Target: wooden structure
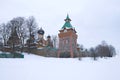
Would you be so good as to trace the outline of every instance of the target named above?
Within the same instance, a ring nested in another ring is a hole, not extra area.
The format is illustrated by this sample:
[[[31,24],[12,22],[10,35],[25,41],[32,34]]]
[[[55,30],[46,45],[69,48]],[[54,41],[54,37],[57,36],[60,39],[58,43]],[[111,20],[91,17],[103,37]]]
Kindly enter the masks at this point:
[[[14,27],[9,38],[7,42],[7,45],[10,46],[20,46],[21,42],[16,30],[16,26],[15,29]]]

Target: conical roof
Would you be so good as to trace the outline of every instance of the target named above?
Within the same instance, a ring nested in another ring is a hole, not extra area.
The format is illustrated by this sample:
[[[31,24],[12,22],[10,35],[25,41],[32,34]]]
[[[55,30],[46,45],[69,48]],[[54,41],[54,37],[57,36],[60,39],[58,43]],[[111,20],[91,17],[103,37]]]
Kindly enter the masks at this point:
[[[67,28],[73,28],[73,27],[70,22],[71,20],[69,17],[68,13],[67,16],[65,20],[65,22],[62,28],[62,29]]]
[[[12,31],[10,36],[7,42],[8,45],[12,45],[14,42],[15,45],[19,45],[20,44],[20,40],[17,33],[16,28],[16,26],[13,31]]]

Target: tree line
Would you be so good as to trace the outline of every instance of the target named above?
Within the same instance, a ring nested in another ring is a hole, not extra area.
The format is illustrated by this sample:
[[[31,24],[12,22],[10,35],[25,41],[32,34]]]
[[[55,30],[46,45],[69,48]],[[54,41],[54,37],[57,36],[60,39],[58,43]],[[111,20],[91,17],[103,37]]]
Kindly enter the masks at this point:
[[[13,29],[15,29],[16,28],[19,39],[20,37],[21,46],[23,46],[24,45],[27,38],[32,39],[30,37],[33,35],[37,35],[37,32],[39,28],[35,18],[32,16],[31,16],[27,18],[23,17],[18,17],[14,18],[6,23],[4,23],[0,24],[0,36],[2,36],[3,44],[5,47],[7,44],[7,42],[10,36],[13,31]],[[56,35],[52,35],[53,46],[56,47],[57,43],[57,36]]]
[[[14,18],[6,23],[2,23],[0,26],[0,33],[2,37],[3,41],[3,45],[7,45],[7,43],[8,39],[15,28],[16,28],[19,39],[20,37],[21,45],[24,45],[24,40],[28,37],[30,37],[33,33],[34,35],[36,28],[37,30],[37,24],[35,18],[32,16],[30,16],[30,17],[26,19],[27,18],[22,17],[18,17]]]
[[[98,57],[102,57],[100,58],[105,57],[112,57],[116,55],[116,51],[114,47],[114,46],[107,44],[107,42],[106,41],[102,41],[101,44],[97,45],[96,47],[92,47],[88,49],[84,48],[83,45],[79,45],[80,51],[80,55],[79,57],[83,56],[81,57],[91,57],[95,60],[97,60]]]

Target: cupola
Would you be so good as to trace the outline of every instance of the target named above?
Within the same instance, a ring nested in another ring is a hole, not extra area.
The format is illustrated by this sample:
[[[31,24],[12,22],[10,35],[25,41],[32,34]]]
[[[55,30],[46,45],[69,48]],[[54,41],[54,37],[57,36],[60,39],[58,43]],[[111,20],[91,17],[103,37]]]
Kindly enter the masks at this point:
[[[41,27],[39,31],[38,29],[38,34],[43,35],[44,35],[45,32],[44,31]]]

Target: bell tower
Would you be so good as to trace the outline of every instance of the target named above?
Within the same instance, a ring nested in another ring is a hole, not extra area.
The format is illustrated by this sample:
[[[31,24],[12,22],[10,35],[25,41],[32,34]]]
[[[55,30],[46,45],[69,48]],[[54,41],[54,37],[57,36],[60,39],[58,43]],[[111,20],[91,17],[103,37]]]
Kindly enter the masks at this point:
[[[76,56],[78,52],[77,49],[77,36],[75,28],[72,26],[70,22],[72,20],[68,17],[70,16],[68,14],[65,20],[64,19],[65,23],[61,29],[61,30],[58,31],[61,33],[58,34],[59,38],[59,46],[58,53],[58,57],[69,57],[67,58],[71,57],[72,58]]]

